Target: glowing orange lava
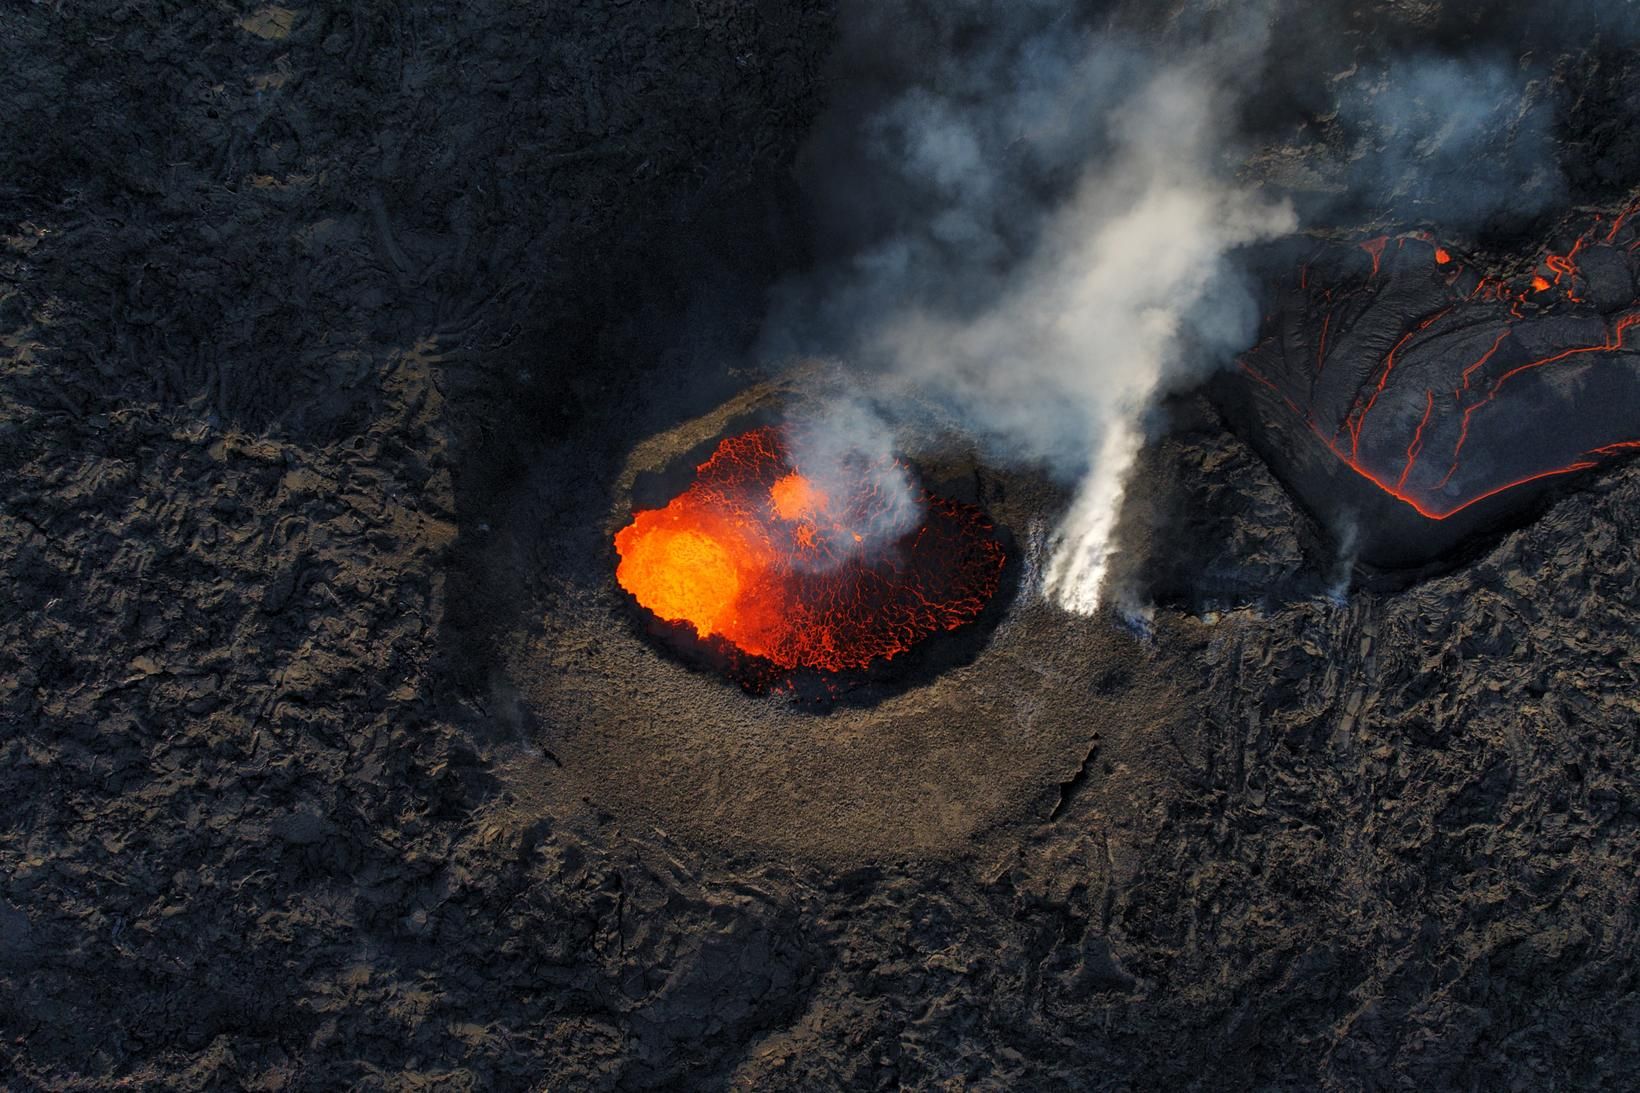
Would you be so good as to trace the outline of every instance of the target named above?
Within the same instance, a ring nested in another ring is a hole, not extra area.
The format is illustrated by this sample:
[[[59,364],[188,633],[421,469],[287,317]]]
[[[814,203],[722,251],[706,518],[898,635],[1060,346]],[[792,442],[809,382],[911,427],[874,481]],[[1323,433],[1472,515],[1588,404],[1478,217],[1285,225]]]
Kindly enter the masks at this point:
[[[931,635],[975,621],[998,589],[1005,556],[991,524],[978,508],[913,489],[909,504],[892,504],[886,486],[906,479],[882,473],[897,467],[860,459],[846,468],[853,485],[824,490],[793,465],[780,430],[766,426],[722,441],[686,490],[660,509],[638,511],[616,537],[618,583],[652,614],[782,669],[854,670],[897,656]]]
[[[628,539],[630,553],[624,556],[621,568],[623,584],[630,579],[634,588],[642,588],[645,604],[660,617],[690,622],[703,637],[716,632],[741,593],[741,570],[722,542],[698,530],[661,527]]]
[[[798,472],[794,471],[776,481],[770,490],[771,499],[777,516],[784,521],[793,521],[823,513],[827,506],[828,497]]]

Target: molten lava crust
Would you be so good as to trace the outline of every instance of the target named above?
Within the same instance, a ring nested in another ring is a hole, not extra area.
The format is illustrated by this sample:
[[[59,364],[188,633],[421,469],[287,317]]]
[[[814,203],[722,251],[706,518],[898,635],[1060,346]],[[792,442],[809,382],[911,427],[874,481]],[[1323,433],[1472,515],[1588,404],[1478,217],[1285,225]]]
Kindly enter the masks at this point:
[[[958,629],[977,620],[999,588],[1006,554],[989,518],[976,506],[918,491],[910,522],[881,496],[882,467],[856,461],[849,485],[823,490],[795,466],[782,430],[768,425],[723,439],[686,489],[661,509],[638,511],[615,538],[618,583],[654,618],[699,639],[722,655],[733,676],[747,686],[769,685],[789,672],[856,673],[897,658],[934,635]]]
[[[1537,267],[1513,278],[1489,276],[1421,232],[1314,251],[1285,295],[1260,344],[1239,360],[1242,385],[1220,387],[1228,409],[1294,491],[1323,516],[1350,510],[1362,560],[1387,567],[1424,564],[1440,557],[1466,537],[1528,510],[1548,485],[1640,449],[1640,426],[1633,411],[1640,397],[1640,305],[1635,288],[1640,236],[1631,207],[1584,224],[1541,255]]]

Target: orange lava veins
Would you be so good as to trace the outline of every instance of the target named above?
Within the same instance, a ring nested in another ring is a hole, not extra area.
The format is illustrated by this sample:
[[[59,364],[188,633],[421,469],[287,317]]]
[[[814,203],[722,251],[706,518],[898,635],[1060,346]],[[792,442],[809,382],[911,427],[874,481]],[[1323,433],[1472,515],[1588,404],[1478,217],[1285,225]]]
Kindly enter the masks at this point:
[[[955,629],[977,618],[999,586],[1005,554],[990,522],[978,508],[918,491],[909,527],[887,527],[891,507],[882,499],[883,467],[860,462],[856,486],[827,493],[793,466],[779,430],[767,426],[722,441],[685,491],[661,509],[640,511],[616,534],[617,581],[652,614],[785,669],[852,670],[899,655],[933,633]]]

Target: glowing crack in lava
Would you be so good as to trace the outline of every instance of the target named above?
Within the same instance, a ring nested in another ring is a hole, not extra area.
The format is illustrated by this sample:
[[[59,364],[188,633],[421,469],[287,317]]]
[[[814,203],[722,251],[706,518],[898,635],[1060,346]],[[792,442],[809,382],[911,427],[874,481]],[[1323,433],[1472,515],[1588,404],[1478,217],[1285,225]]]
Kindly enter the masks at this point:
[[[1312,439],[1361,479],[1429,521],[1443,521],[1484,501],[1535,482],[1570,475],[1640,448],[1640,426],[1621,372],[1569,374],[1572,367],[1631,368],[1640,375],[1640,313],[1628,267],[1640,241],[1633,225],[1638,203],[1608,220],[1598,217],[1560,253],[1545,253],[1536,268],[1514,280],[1478,275],[1423,232],[1359,243],[1372,265],[1364,279],[1341,287],[1322,287],[1306,265],[1298,273],[1299,308],[1309,335],[1279,334],[1238,362],[1242,372],[1275,403],[1299,418]],[[1380,326],[1339,349],[1379,297],[1402,300],[1393,307],[1418,307],[1392,330]],[[1555,413],[1582,415],[1580,430],[1555,426]],[[1533,379],[1545,382],[1538,394],[1504,405]],[[1592,285],[1608,287],[1604,301],[1590,299]],[[1298,353],[1280,347],[1301,345],[1313,337],[1313,349]],[[1520,405],[1535,406],[1531,419],[1520,416]]]
[[[979,508],[919,491],[909,511],[885,495],[885,466],[860,457],[846,467],[849,483],[839,487],[831,474],[824,490],[794,465],[781,430],[763,427],[722,440],[686,489],[663,508],[639,511],[616,535],[617,581],[651,614],[781,668],[845,672],[898,656],[933,634],[953,630],[977,619],[998,588],[1006,555],[991,523]]]

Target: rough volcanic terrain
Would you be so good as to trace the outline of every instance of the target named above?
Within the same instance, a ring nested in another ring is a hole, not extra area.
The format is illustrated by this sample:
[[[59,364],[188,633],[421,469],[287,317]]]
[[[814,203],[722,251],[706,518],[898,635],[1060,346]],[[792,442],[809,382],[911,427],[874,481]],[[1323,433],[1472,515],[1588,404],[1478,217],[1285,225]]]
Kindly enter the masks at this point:
[[[1219,419],[1225,400],[1182,394],[1140,462],[1107,611],[1077,619],[1043,602],[1033,582],[1064,486],[944,448],[925,465],[934,483],[985,507],[1020,547],[1017,593],[963,655],[827,710],[745,692],[651,641],[614,585],[612,541],[640,470],[662,468],[783,382],[741,367],[771,282],[805,263],[804,205],[791,163],[824,102],[837,13],[830,4],[657,2],[652,4],[7,5],[0,27],[0,560],[0,1086],[10,1089],[1621,1089],[1640,1068],[1640,804],[1640,465],[1605,460],[1445,554],[1436,576],[1362,588],[1330,517],[1248,425]],[[1640,73],[1631,51],[1565,33],[1542,47],[1570,106],[1558,120],[1567,188],[1561,212],[1444,241],[1456,253],[1536,257],[1568,210],[1619,209],[1637,182]],[[1478,41],[1497,49],[1532,22],[1408,3],[1344,15],[1309,60],[1331,87],[1374,42]],[[1304,141],[1270,122],[1250,169],[1305,196],[1334,190]],[[1317,246],[1386,235],[1382,214],[1336,208]],[[1448,392],[1444,354],[1414,391]],[[1329,148],[1347,137],[1317,117],[1305,132]]]

